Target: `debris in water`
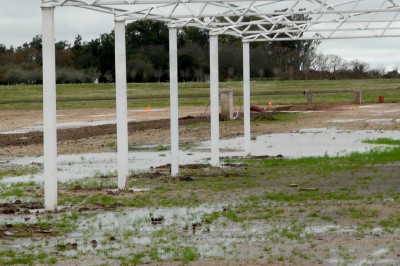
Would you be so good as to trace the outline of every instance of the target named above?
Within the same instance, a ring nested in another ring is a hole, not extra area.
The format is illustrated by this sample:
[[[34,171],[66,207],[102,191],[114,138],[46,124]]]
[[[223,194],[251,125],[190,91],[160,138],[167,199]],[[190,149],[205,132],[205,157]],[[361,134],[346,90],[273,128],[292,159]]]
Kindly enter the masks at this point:
[[[77,249],[77,245],[78,247],[77,243],[67,243],[66,246],[68,249]]]
[[[3,235],[4,234],[6,236],[12,236],[15,234],[13,233],[8,231],[4,231]]]
[[[317,191],[320,189],[316,188],[300,188],[300,191]]]
[[[179,178],[180,181],[184,181],[189,182],[195,181],[196,180],[188,176],[183,177]]]
[[[151,224],[153,225],[162,224],[164,221],[164,217],[159,217],[153,218],[155,217],[151,217]]]

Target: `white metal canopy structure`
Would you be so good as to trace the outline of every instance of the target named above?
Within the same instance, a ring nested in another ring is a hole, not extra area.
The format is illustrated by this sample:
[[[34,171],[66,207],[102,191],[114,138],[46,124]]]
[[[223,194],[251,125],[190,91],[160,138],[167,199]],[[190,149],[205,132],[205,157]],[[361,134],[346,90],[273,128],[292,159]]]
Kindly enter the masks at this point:
[[[185,26],[201,27],[210,31],[210,82],[211,128],[211,165],[219,166],[219,93],[218,52],[218,35],[227,34],[243,38],[244,135],[244,150],[246,155],[250,153],[250,57],[249,43],[256,41],[285,41],[380,37],[389,37],[400,36],[400,0],[246,0],[130,0],[42,0],[43,32],[43,81],[44,151],[45,206],[47,210],[57,210],[57,138],[56,115],[56,97],[54,11],[55,7],[72,6],[113,14],[115,21],[115,43],[117,127],[118,173],[118,188],[122,189],[126,187],[128,172],[127,86],[126,79],[125,21],[149,19],[164,21],[169,24],[170,76],[171,142],[171,176],[179,175],[179,134],[178,109],[177,28]]]
[[[166,21],[177,26],[191,25],[207,28],[218,34],[229,34],[241,37],[248,41],[259,41],[319,39],[355,38],[370,37],[388,37],[399,36],[400,24],[400,0],[255,0],[251,1],[235,0],[228,1],[218,0],[87,0],[43,0],[43,6],[75,6],[113,14],[120,20],[133,20],[150,19]],[[299,15],[308,15],[308,21],[301,20]]]

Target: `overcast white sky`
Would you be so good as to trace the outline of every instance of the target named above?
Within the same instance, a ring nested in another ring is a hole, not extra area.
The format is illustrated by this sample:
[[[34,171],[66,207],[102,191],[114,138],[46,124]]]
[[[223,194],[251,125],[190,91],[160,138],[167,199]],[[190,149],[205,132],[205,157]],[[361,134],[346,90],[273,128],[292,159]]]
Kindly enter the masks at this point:
[[[400,37],[398,38],[364,39],[350,40],[331,40],[323,41],[319,47],[319,51],[325,54],[335,54],[340,56],[347,60],[359,59],[368,63],[374,67],[383,66],[390,70],[395,66],[400,64]],[[0,0],[0,42],[8,47],[12,45],[19,46],[26,42],[31,41],[34,36],[41,34],[41,10],[40,8],[41,0]],[[84,40],[90,40],[99,37],[100,33],[110,32],[113,28],[113,16],[82,9],[65,7],[56,9],[56,40],[66,40],[72,43],[76,35],[80,34]]]

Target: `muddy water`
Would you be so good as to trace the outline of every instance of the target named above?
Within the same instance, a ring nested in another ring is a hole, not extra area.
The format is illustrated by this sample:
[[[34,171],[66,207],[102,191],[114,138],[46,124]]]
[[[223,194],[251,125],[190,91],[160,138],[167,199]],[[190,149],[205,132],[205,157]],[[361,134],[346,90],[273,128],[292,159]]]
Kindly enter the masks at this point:
[[[311,128],[292,132],[262,135],[251,141],[251,154],[255,156],[262,156],[266,155],[273,156],[281,155],[288,158],[294,158],[318,156],[335,156],[342,155],[353,152],[365,152],[377,146],[361,142],[366,139],[387,138],[400,139],[399,131],[376,131],[366,130],[350,131],[325,128]],[[104,175],[116,175],[117,167],[117,157],[115,153],[94,153],[90,154],[68,155],[62,155],[58,157],[58,181],[66,181]],[[141,172],[146,171],[153,167],[164,165],[170,162],[170,155],[169,151],[140,151],[140,152],[129,152],[129,161],[130,171],[137,172]],[[180,160],[181,164],[207,163],[210,156],[210,141],[195,144],[188,149],[180,152]],[[239,137],[233,139],[221,140],[220,144],[221,152],[221,156],[243,156],[243,138]],[[39,174],[15,177],[4,178],[0,181],[5,183],[16,182],[43,182],[43,173]],[[43,163],[43,157],[24,157],[11,159],[7,164],[26,166]],[[145,149],[151,149],[156,150],[156,147],[152,147],[146,146]]]
[[[387,138],[400,139],[399,131],[376,131],[364,130],[350,131],[325,128],[311,128],[292,132],[263,135],[259,136],[251,142],[251,154],[257,156],[269,155],[271,156],[282,155],[288,158],[313,157],[318,156],[334,156],[347,154],[353,152],[366,152],[377,145],[362,143],[363,140],[381,138]],[[243,138],[237,138],[235,139],[225,140],[221,141],[221,148],[228,150],[236,150],[238,151],[243,149]],[[205,147],[210,144],[207,143],[202,146]]]
[[[215,212],[222,213],[225,205],[219,205],[204,205],[197,207],[133,209],[129,208],[116,211],[103,212],[92,214],[81,214],[76,222],[79,226],[72,232],[64,236],[33,240],[29,238],[9,239],[1,239],[0,250],[14,249],[52,252],[56,251],[67,258],[77,256],[81,257],[95,255],[101,258],[105,253],[109,257],[128,256],[140,251],[155,248],[158,253],[159,260],[170,260],[173,255],[167,250],[172,246],[190,246],[199,252],[200,259],[207,258],[232,259],[239,258],[243,260],[247,258],[256,258],[270,254],[282,254],[289,257],[294,249],[316,256],[322,264],[329,265],[345,264],[354,265],[364,265],[368,264],[383,265],[389,264],[394,265],[399,264],[399,259],[393,256],[393,249],[400,232],[387,234],[380,228],[373,228],[364,233],[361,240],[355,226],[342,226],[328,223],[324,224],[309,223],[301,230],[299,239],[286,238],[284,233],[292,230],[293,223],[257,220],[240,223],[231,222],[221,217],[209,225],[202,221],[202,215]],[[23,217],[7,216],[6,223],[35,223],[39,220],[46,218],[33,215],[26,215]],[[363,241],[363,249],[357,249],[357,243],[353,248],[346,250],[342,248],[352,241]],[[144,257],[143,262],[150,262],[152,257]],[[160,222],[153,223],[151,218],[160,220]],[[313,243],[319,243],[316,247],[310,248]],[[4,219],[4,215],[0,215],[0,220]],[[60,246],[68,247],[60,250]],[[27,216],[32,219],[26,221]],[[352,259],[347,258],[351,255]]]
[[[167,237],[184,234],[188,240],[200,234],[207,228],[202,226],[202,215],[211,213],[217,211],[222,211],[222,205],[217,205],[209,206],[203,205],[198,207],[164,208],[135,209],[129,208],[117,211],[96,213],[95,215],[86,215],[82,214],[77,222],[78,226],[73,232],[65,236],[44,240],[37,240],[33,241],[28,238],[24,238],[4,240],[0,240],[0,250],[6,250],[10,248],[23,248],[36,245],[47,251],[55,250],[59,244],[73,243],[77,244],[76,248],[66,250],[63,254],[67,256],[74,256],[84,253],[96,253],[96,250],[101,249],[119,248],[115,255],[125,255],[131,252],[129,247],[140,245],[149,245],[157,243]],[[38,218],[35,213],[34,214],[21,216],[0,215],[0,221],[9,224],[34,224],[46,218],[42,216]],[[210,255],[217,255],[209,245],[202,244],[204,252]],[[95,246],[92,244],[93,239],[97,242]],[[195,225],[199,228],[196,230],[193,225]],[[45,247],[44,242],[48,242]],[[152,220],[158,220],[154,223]]]

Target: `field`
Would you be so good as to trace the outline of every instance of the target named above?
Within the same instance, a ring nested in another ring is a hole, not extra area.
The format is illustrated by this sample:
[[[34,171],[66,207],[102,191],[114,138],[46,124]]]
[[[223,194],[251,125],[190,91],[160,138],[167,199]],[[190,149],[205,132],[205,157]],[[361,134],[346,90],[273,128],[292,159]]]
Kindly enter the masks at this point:
[[[251,81],[252,103],[268,105],[266,98],[274,104],[300,104],[305,103],[305,97],[301,97],[304,90],[315,90],[315,103],[349,103],[354,101],[353,92],[357,89],[363,90],[363,102],[376,102],[379,95],[384,94],[387,102],[400,102],[400,82],[395,79],[379,79],[377,80],[335,80],[285,81]],[[57,92],[58,108],[62,109],[81,108],[115,108],[115,88],[113,84],[68,84],[57,86]],[[0,109],[41,109],[42,89],[40,85],[24,86],[0,86]],[[153,83],[151,84],[128,84],[128,106],[132,108],[149,106],[158,107],[169,107],[169,85],[165,83]],[[204,106],[209,102],[209,83],[181,83],[179,89],[180,105],[185,106],[189,105]],[[234,89],[236,103],[239,104],[239,98],[242,94],[242,82],[225,82],[220,84],[220,88],[230,88]]]
[[[243,120],[221,121],[221,136],[222,168],[208,166],[210,128],[208,114],[202,116],[208,104],[208,83],[189,83],[180,85],[180,119],[181,160],[188,163],[181,166],[180,177],[169,177],[169,159],[168,84],[128,84],[130,114],[129,133],[130,166],[129,191],[116,191],[115,153],[116,149],[115,123],[109,121],[115,119],[114,89],[112,84],[58,85],[58,119],[63,125],[59,129],[59,211],[52,213],[43,211],[42,159],[40,86],[0,86],[1,137],[0,142],[0,265],[143,265],[386,265],[399,265],[400,259],[400,82],[396,80],[252,81],[252,102],[267,107],[270,100],[274,106],[265,113],[252,115],[252,156],[242,157],[240,139],[243,133]],[[315,91],[314,105],[306,107],[303,92],[306,88]],[[363,90],[363,105],[352,104],[354,89]],[[232,87],[237,95],[241,94],[241,82],[220,83],[221,88]],[[384,96],[386,104],[377,104],[378,96]],[[242,99],[236,96],[236,111]],[[143,110],[151,106],[151,113]]]

